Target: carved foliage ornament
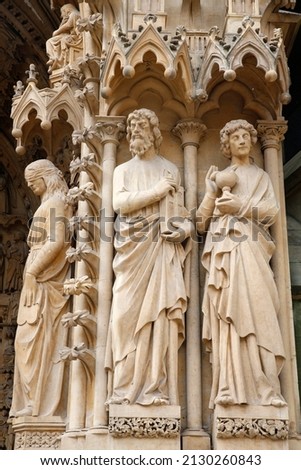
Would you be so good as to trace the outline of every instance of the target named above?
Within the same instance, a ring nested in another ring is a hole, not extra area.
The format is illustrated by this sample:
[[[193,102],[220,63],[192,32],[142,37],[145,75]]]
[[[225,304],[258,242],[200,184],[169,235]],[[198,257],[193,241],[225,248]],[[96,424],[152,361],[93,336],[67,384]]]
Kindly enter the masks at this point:
[[[177,437],[180,433],[180,419],[176,418],[152,418],[134,417],[130,418],[122,417],[110,417],[109,424],[109,433],[115,437],[133,437],[140,438],[144,437],[149,438],[170,438]]]
[[[25,431],[21,433],[16,433],[15,444],[15,449],[56,449],[60,448],[60,440],[62,433],[58,432],[46,432],[48,431],[40,432],[31,432]]]
[[[241,438],[245,437],[250,438],[269,438],[274,440],[281,439],[283,440],[288,438],[288,421],[279,419],[249,418],[217,418],[217,438]]]

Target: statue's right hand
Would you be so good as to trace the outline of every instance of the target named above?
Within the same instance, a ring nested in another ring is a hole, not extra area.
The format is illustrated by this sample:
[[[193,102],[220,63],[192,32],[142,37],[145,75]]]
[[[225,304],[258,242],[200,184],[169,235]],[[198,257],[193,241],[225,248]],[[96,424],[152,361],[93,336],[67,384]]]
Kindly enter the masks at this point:
[[[170,192],[174,193],[178,188],[178,184],[172,176],[166,176],[155,185],[154,189],[156,193],[160,198],[161,199],[163,198]]]
[[[205,178],[205,183],[206,193],[210,195],[212,197],[217,197],[218,192],[218,188],[216,183],[215,180],[216,174],[218,171],[218,167],[213,165],[209,168]]]
[[[37,289],[37,283],[36,278],[33,274],[27,273],[26,273],[23,286],[24,296],[24,306],[30,307],[35,304]]]

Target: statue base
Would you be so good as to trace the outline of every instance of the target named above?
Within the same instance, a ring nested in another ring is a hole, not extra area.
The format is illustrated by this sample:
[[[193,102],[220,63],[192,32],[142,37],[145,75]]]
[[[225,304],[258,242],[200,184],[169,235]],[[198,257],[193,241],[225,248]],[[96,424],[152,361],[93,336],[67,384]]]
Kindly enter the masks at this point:
[[[210,435],[203,430],[202,429],[198,430],[189,429],[185,429],[185,430],[182,434],[182,449],[185,450],[211,450],[211,440]]]
[[[216,405],[213,415],[213,430],[212,434],[213,446],[214,450],[289,450],[288,438],[289,428],[288,407],[261,406],[243,405],[222,406]]]
[[[89,430],[69,431],[63,435],[61,449],[68,450],[77,450],[82,449],[91,450],[95,449],[116,450],[181,450],[181,410],[180,406],[152,406],[130,405],[109,405],[109,423],[108,427],[90,428]]]
[[[180,437],[181,425],[181,410],[180,406],[172,406],[168,405],[160,406],[122,405],[109,405],[109,433],[112,439],[112,444],[114,449],[147,450],[151,449],[158,450],[177,450],[181,449],[181,441]]]
[[[12,421],[12,428],[15,435],[15,439],[14,450],[35,450],[50,449],[55,450],[61,448],[61,438],[65,430],[66,426],[61,417],[56,416],[46,417],[34,417],[29,416],[25,417],[14,418]]]

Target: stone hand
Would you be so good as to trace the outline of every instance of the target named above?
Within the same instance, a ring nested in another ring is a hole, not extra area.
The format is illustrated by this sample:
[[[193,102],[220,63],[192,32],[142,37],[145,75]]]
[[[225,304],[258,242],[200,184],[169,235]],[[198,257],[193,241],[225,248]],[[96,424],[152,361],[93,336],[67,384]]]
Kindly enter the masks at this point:
[[[35,304],[37,289],[37,282],[35,276],[29,273],[26,273],[23,287],[25,295],[24,298],[24,306],[30,307],[31,306]]]
[[[241,207],[242,203],[240,198],[236,195],[228,191],[225,191],[222,197],[217,199],[216,200],[216,208],[223,214],[237,214],[239,211]]]
[[[218,188],[216,183],[215,180],[216,173],[218,172],[218,167],[213,165],[209,168],[209,169],[206,175],[205,182],[206,193],[210,196],[212,197],[216,197],[218,193]]]
[[[163,238],[167,241],[176,243],[180,243],[184,241],[186,239],[191,236],[194,229],[193,225],[191,221],[187,219],[180,221],[174,221],[170,223],[170,228],[174,227],[175,230],[170,233],[165,233],[161,234],[162,238]]]
[[[174,193],[178,188],[178,184],[172,176],[166,176],[155,185],[154,189],[156,193],[160,198],[161,199],[163,198],[170,192]]]

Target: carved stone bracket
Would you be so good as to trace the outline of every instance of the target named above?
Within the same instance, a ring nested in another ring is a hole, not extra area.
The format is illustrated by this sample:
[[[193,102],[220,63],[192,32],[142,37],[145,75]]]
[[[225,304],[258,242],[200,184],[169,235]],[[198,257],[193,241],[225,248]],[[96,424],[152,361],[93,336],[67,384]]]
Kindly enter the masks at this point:
[[[78,326],[83,327],[87,340],[89,347],[93,347],[93,343],[96,335],[96,317],[87,310],[80,310],[82,311],[69,312],[64,315],[63,316],[61,321],[64,327],[68,328],[72,328]]]
[[[89,83],[82,89],[80,89],[75,92],[75,97],[79,103],[83,104],[84,105],[86,104],[91,114],[95,114],[97,113],[98,105],[98,100],[96,90],[95,83]]]
[[[83,143],[84,143],[88,146],[90,150],[95,156],[97,160],[98,165],[99,164],[100,154],[100,143],[101,145],[100,137],[95,127],[96,126],[90,126],[81,130],[77,130],[73,132],[72,136],[72,140],[74,145],[79,145]]]
[[[100,230],[99,218],[87,215],[82,216],[75,216],[70,219],[69,224],[71,235],[83,229],[87,234],[87,235],[84,241],[81,237],[81,241],[86,243],[91,244],[92,248],[95,249],[99,242],[101,233]]]
[[[66,254],[67,258],[70,263],[84,261],[89,270],[90,274],[93,279],[97,277],[99,262],[99,258],[98,253],[86,244],[83,244],[76,248],[71,247],[67,250]]]
[[[95,356],[94,352],[87,347],[84,343],[79,344],[71,348],[67,347],[59,351],[60,355],[61,361],[69,361],[80,360],[85,370],[88,380],[92,381],[94,376],[95,362]]]
[[[169,438],[178,437],[180,433],[180,419],[178,418],[140,417],[133,417],[129,418],[123,417],[110,417],[109,422],[109,433],[115,437],[123,438],[124,437],[133,437],[140,438],[144,437],[149,438]]]
[[[84,185],[80,187],[76,186],[70,189],[68,193],[66,198],[68,203],[72,205],[76,205],[80,201],[87,201],[93,215],[96,216],[99,212],[101,204],[101,197],[98,192],[94,188],[94,184],[91,182],[89,182]]]
[[[254,418],[217,418],[216,429],[218,438],[245,438],[243,437],[252,438],[267,438],[275,440],[280,439],[287,439],[289,430],[288,425],[288,420],[282,419]]]
[[[266,148],[271,148],[279,149],[280,142],[284,140],[284,136],[288,128],[287,121],[282,120],[280,121],[268,121],[260,120],[258,122],[257,129],[258,135],[261,141],[263,150]]]
[[[95,187],[98,188],[101,177],[102,168],[96,161],[94,152],[87,155],[82,155],[81,158],[77,157],[72,160],[70,164],[71,183],[73,184],[76,180],[80,172],[85,171],[89,176]]]
[[[63,287],[64,293],[66,295],[79,295],[83,294],[86,298],[90,309],[92,313],[95,313],[97,302],[98,293],[95,285],[87,275],[85,275],[77,279],[73,278],[66,280]]]

